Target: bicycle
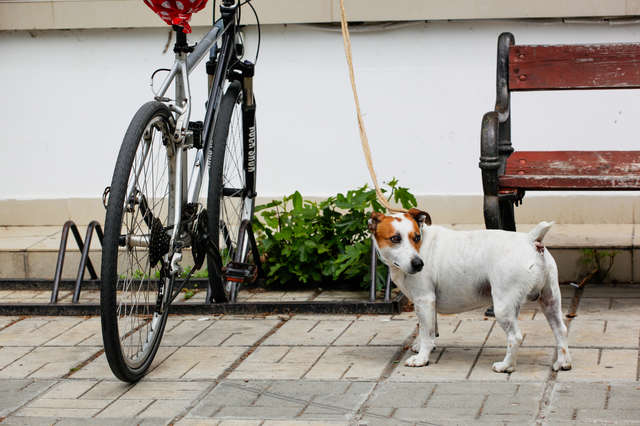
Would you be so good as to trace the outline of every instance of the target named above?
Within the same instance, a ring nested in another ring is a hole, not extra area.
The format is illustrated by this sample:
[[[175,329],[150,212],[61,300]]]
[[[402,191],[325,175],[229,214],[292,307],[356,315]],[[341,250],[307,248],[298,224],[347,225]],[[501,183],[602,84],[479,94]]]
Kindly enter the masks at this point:
[[[157,69],[151,76],[152,93],[154,77],[160,71],[168,72],[153,100],[141,106],[128,127],[119,152],[111,184],[105,191],[104,200],[106,211],[102,257],[101,318],[104,348],[109,365],[115,376],[124,381],[135,382],[146,373],[158,349],[166,323],[170,305],[194,272],[202,266],[206,256],[209,275],[208,303],[234,301],[238,283],[248,276],[255,276],[255,265],[249,262],[248,226],[253,216],[255,200],[256,158],[255,100],[253,92],[254,63],[242,59],[244,47],[239,27],[241,6],[247,3],[254,12],[258,25],[257,59],[260,42],[260,28],[257,14],[249,1],[221,0],[220,16],[211,29],[195,46],[189,46],[183,27],[173,25],[176,37],[174,48],[175,60],[172,69]],[[204,121],[191,121],[191,98],[189,75],[209,50],[207,68],[209,92]],[[183,282],[179,280],[183,251],[190,247],[195,264]],[[200,202],[200,192],[207,169],[209,178],[206,210]],[[196,150],[191,173],[187,179],[187,152]],[[175,87],[175,100],[165,95],[173,82]]]

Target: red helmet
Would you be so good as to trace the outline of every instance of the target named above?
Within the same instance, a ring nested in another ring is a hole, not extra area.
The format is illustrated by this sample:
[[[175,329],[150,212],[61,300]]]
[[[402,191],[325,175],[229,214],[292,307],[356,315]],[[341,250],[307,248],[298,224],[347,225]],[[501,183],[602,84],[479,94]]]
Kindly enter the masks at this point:
[[[163,19],[168,25],[177,25],[183,27],[183,33],[191,33],[191,28],[188,23],[192,14],[201,10],[206,6],[207,0],[144,0],[144,3]]]

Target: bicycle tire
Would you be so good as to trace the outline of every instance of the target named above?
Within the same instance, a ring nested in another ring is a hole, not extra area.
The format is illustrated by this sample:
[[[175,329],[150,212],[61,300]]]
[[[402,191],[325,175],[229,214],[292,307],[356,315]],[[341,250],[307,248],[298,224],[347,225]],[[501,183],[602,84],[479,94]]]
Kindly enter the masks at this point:
[[[255,169],[250,175],[246,168],[247,164],[242,117],[242,91],[239,83],[235,82],[229,85],[222,99],[210,146],[213,146],[209,172],[209,187],[207,203],[210,242],[217,247],[220,257],[217,258],[208,253],[207,258],[210,291],[216,303],[228,302],[231,298],[232,287],[230,282],[225,282],[221,270],[230,260],[245,262],[249,251],[248,243],[243,246],[240,256],[236,254],[241,219],[252,219],[255,205],[255,198],[246,195],[247,181],[251,176],[254,181],[251,187],[255,189]],[[253,161],[257,158],[257,144],[255,145]],[[236,192],[232,196],[229,192]]]
[[[134,116],[123,139],[113,175],[105,219],[101,272],[101,321],[104,349],[109,366],[116,377],[127,382],[135,382],[144,376],[158,349],[167,319],[169,303],[159,301],[161,288],[166,292],[171,290],[173,278],[162,279],[164,260],[160,260],[155,266],[151,264],[151,256],[158,256],[156,249],[152,255],[150,247],[155,238],[165,237],[171,234],[171,226],[165,227],[173,214],[172,207],[171,161],[168,161],[167,146],[162,142],[170,141],[173,128],[172,116],[167,106],[159,102],[152,101],[143,105]],[[133,245],[135,235],[146,235],[147,247]],[[151,185],[146,181],[148,171],[152,177]],[[151,225],[153,217],[160,221],[158,225]],[[163,174],[155,173],[156,166],[162,170]],[[166,179],[166,192],[162,184]]]

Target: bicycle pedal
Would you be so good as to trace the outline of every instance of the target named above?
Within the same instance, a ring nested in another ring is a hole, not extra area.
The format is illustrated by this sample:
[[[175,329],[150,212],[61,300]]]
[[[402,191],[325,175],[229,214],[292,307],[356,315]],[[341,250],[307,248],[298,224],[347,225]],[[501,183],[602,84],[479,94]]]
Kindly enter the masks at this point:
[[[254,282],[257,278],[258,269],[255,265],[246,263],[236,262],[230,262],[226,266],[222,268],[222,273],[224,281],[230,281],[239,283],[250,284]]]

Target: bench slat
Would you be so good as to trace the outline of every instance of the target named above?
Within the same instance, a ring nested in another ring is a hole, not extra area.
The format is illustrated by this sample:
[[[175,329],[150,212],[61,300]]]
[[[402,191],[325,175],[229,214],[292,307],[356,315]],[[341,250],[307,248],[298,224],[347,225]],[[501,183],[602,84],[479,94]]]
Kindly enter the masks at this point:
[[[501,188],[519,188],[533,190],[640,190],[640,151],[520,151],[512,154],[508,159],[504,176],[498,177]]]
[[[640,88],[640,43],[626,43],[622,44],[564,45],[514,45],[509,50],[509,91],[585,89],[621,89]]]

